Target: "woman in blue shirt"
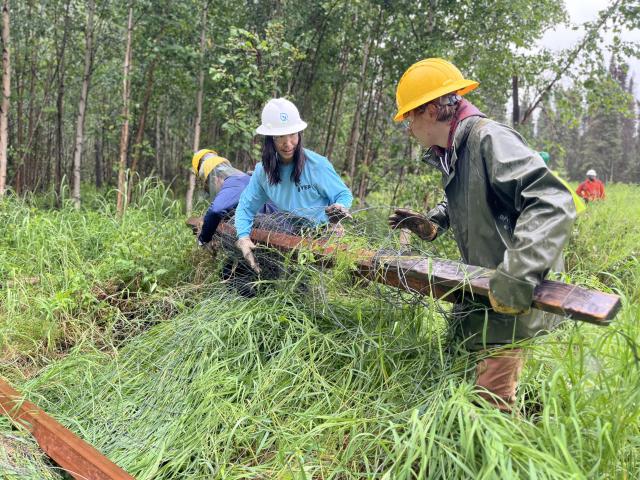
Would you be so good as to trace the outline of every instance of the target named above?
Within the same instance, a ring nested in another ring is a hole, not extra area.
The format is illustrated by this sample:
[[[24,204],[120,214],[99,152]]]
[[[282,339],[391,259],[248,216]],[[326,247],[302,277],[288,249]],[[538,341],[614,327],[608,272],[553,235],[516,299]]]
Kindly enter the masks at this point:
[[[314,224],[321,224],[330,221],[337,221],[348,216],[353,198],[351,192],[338,175],[328,159],[310,150],[303,148],[301,132],[308,126],[300,117],[298,110],[293,103],[283,98],[269,100],[262,112],[262,123],[255,132],[265,136],[262,153],[262,162],[258,163],[247,187],[242,194],[235,215],[235,223],[238,239],[236,244],[251,267],[259,273],[259,268],[252,252],[255,246],[249,237],[255,216],[263,204],[270,200],[281,211],[286,211],[305,218]]]

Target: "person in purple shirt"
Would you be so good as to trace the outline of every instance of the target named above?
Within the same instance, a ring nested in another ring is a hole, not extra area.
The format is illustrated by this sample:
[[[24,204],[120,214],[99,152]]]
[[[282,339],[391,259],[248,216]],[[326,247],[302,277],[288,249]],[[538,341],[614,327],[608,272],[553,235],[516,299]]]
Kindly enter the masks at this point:
[[[213,199],[204,217],[203,225],[198,238],[198,245],[203,246],[209,243],[212,239],[220,222],[234,211],[238,204],[242,193],[249,183],[251,176],[233,167],[229,161],[212,150],[201,150],[194,155],[192,163],[196,176],[205,181],[205,189],[213,195]],[[272,213],[278,210],[272,204],[264,204],[259,213]]]

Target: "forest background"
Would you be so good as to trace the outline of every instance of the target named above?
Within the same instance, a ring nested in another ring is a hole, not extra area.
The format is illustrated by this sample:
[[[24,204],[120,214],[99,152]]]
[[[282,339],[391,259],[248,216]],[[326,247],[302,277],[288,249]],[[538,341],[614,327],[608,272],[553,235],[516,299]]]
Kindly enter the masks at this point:
[[[191,211],[190,157],[197,148],[213,148],[241,168],[250,170],[259,159],[260,145],[254,134],[263,104],[270,98],[283,95],[295,102],[310,125],[305,134],[305,145],[330,158],[362,203],[371,191],[382,188],[395,190],[414,173],[431,174],[419,163],[420,151],[391,119],[395,104],[395,86],[403,71],[420,58],[442,56],[457,65],[467,77],[481,81],[481,87],[468,97],[488,115],[520,130],[535,149],[551,152],[551,167],[571,180],[579,180],[588,168],[595,168],[606,182],[640,182],[640,134],[634,80],[624,59],[638,56],[638,45],[624,40],[621,32],[637,29],[640,24],[640,7],[634,2],[614,0],[592,20],[576,27],[585,35],[567,50],[533,48],[546,32],[571,23],[564,4],[550,0],[498,0],[493,2],[428,0],[290,1],[275,0],[254,2],[189,0],[183,1],[4,0],[3,5],[3,96],[0,150],[0,193],[9,188],[20,196],[30,192],[49,194],[49,203],[59,205],[65,195],[81,206],[81,187],[116,188],[121,211],[130,199],[133,183],[155,175],[181,195],[187,191],[187,210]],[[428,192],[420,194],[425,205],[433,201]]]

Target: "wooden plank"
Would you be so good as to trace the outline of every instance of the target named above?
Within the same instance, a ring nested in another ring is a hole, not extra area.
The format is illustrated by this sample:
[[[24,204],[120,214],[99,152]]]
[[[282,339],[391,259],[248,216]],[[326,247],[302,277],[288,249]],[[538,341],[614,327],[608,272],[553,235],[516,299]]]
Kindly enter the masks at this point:
[[[359,273],[366,278],[412,292],[424,295],[430,295],[448,301],[456,301],[461,291],[484,297],[488,296],[490,278],[494,270],[443,259],[434,258],[399,256],[377,256],[375,252],[360,250],[354,253]],[[551,280],[544,280],[534,291],[532,306],[533,308],[598,325],[608,325],[622,306],[619,296]],[[339,250],[348,250],[348,245],[331,245],[325,240],[312,240],[286,234],[253,229],[251,235],[252,241],[285,251],[290,251],[303,246],[311,249],[318,255],[328,256]],[[218,232],[235,237],[235,229],[231,224],[223,223],[218,226]]]
[[[22,396],[6,382],[0,379],[0,413],[8,416],[31,433],[45,453],[57,464],[74,478],[80,480],[130,480],[134,478],[103,455],[96,449],[59,423],[31,402],[24,400]]]
[[[452,289],[460,288],[471,294],[487,297],[489,290],[489,280],[493,270],[442,259],[417,257],[378,257],[376,274],[390,277],[391,283],[397,283],[397,279],[400,275],[412,289],[417,285],[424,289],[429,285],[432,290],[436,288],[450,294]],[[532,307],[544,311],[561,315],[565,317],[599,325],[607,325],[615,316],[621,307],[620,296],[593,290],[552,280],[544,280],[534,289]],[[366,274],[371,275],[370,269]]]

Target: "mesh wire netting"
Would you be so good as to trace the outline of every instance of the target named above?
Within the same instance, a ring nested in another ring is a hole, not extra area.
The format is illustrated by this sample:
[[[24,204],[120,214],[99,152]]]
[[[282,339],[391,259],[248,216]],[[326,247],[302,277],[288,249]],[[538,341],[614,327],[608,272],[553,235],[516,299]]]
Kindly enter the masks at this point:
[[[407,229],[390,229],[386,222],[387,215],[393,211],[393,207],[370,207],[352,211],[353,218],[316,226],[303,216],[286,212],[256,215],[253,227],[269,234],[280,233],[313,241],[317,245],[331,249],[333,253],[325,254],[318,258],[312,257],[314,261],[299,261],[299,257],[308,258],[309,251],[308,244],[301,248],[283,250],[258,244],[254,254],[261,270],[260,275],[256,274],[244,260],[241,253],[236,247],[236,236],[218,231],[213,246],[214,251],[221,253],[224,259],[221,274],[222,281],[242,296],[251,297],[257,294],[260,288],[272,288],[275,282],[290,282],[296,278],[314,279],[314,290],[307,281],[302,292],[316,296],[318,301],[326,301],[327,287],[325,283],[334,277],[323,275],[328,269],[336,266],[336,256],[346,252],[349,257],[352,266],[359,261],[370,259],[374,269],[384,269],[383,263],[393,263],[411,257],[416,263],[422,259],[455,257],[458,251],[450,239],[443,242],[424,242],[415,236]],[[452,311],[450,303],[438,300],[412,288],[401,268],[399,274],[400,288],[390,287],[380,283],[366,281],[367,291],[354,292],[352,287],[363,287],[362,282],[346,281],[341,288],[344,293],[349,292],[361,298],[369,296],[400,307],[427,307],[448,320],[452,335],[454,325],[472,312],[486,310],[488,304],[465,297],[464,309],[458,308]],[[460,288],[446,288],[452,300]],[[224,221],[230,227],[234,227],[234,217],[230,215]]]

